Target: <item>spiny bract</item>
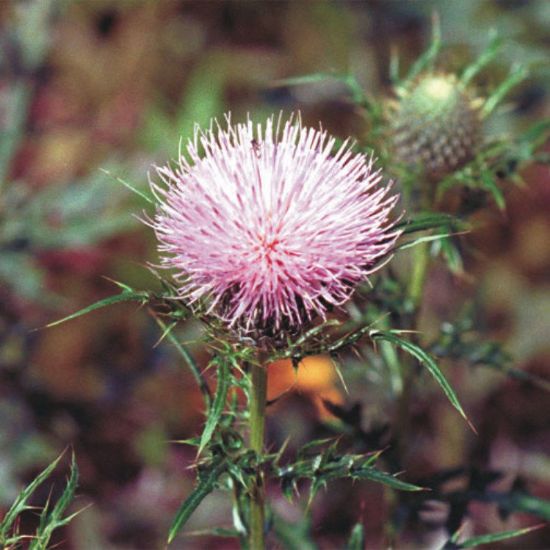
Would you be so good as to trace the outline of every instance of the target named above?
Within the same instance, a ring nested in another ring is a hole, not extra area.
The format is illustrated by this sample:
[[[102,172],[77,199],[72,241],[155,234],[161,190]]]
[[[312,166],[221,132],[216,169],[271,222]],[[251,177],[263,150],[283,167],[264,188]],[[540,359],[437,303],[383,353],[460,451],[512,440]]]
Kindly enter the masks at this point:
[[[481,142],[481,120],[479,111],[480,103],[469,90],[463,87],[453,74],[433,74],[429,73],[421,76],[408,86],[397,91],[398,100],[392,104],[390,115],[391,138],[397,159],[410,166],[420,167],[427,176],[436,178],[447,174],[462,166],[473,158]]]
[[[349,297],[355,285],[366,277],[391,250],[399,234],[389,217],[398,197],[389,193],[390,186],[380,186],[381,172],[373,168],[373,159],[352,152],[347,142],[335,149],[336,140],[324,131],[304,127],[299,117],[293,117],[283,124],[281,117],[268,119],[264,128],[251,122],[233,125],[227,115],[227,128],[214,124],[206,131],[197,130],[187,146],[188,159],[181,155],[176,166],[156,168],[165,185],[151,184],[159,203],[152,225],[156,233],[163,265],[174,269],[181,296],[190,305],[200,301],[226,324],[242,333],[271,335],[299,328],[317,314],[324,318],[329,307],[343,304]]]

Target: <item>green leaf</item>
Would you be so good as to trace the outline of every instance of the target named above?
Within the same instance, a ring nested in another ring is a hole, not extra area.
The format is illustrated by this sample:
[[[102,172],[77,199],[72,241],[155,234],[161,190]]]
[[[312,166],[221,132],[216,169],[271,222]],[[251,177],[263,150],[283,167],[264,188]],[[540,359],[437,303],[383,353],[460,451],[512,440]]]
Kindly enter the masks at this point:
[[[156,202],[152,198],[143,192],[121,178],[112,174],[109,170],[100,168],[101,171],[116,181],[120,183],[150,204],[154,204]]]
[[[481,110],[482,117],[486,117],[492,113],[492,112],[504,98],[508,94],[511,89],[517,85],[527,77],[528,73],[526,68],[515,64],[511,69],[508,76],[492,93],[485,102]]]
[[[142,291],[125,291],[117,295],[106,298],[88,306],[68,316],[54,322],[47,324],[45,328],[50,328],[79,317],[98,309],[111,305],[122,302],[135,301],[140,302],[143,306],[150,298],[149,293]]]
[[[216,427],[218,424],[224,409],[230,384],[230,374],[229,363],[222,358],[218,358],[217,383],[216,393],[211,406],[208,412],[206,424],[202,433],[198,451],[199,456],[211,439]]]
[[[48,511],[48,507],[46,507],[41,515],[41,521],[35,536],[30,543],[29,550],[46,550],[54,530],[69,523],[80,511],[78,511],[63,518],[63,514],[69,505],[73,500],[78,482],[78,470],[75,459],[74,452],[72,455],[69,479],[63,492],[50,514]]]
[[[510,495],[509,502],[505,502],[503,508],[512,512],[521,512],[535,515],[550,521],[550,501],[546,500],[528,494],[515,492]]]
[[[365,550],[365,536],[364,527],[362,523],[356,523],[352,531],[349,539],[346,546],[346,550]]]
[[[168,545],[172,542],[192,514],[208,494],[212,492],[218,479],[222,474],[226,468],[225,461],[221,461],[217,466],[213,467],[205,478],[199,481],[197,486],[183,503],[177,512],[175,517],[169,530],[168,539]]]
[[[169,327],[158,317],[154,315],[155,320],[163,332],[161,339],[165,336],[174,346],[189,367],[198,385],[208,408],[212,400],[211,393],[207,383],[202,374],[195,360],[187,348],[181,343],[178,340],[172,331],[174,324]]]
[[[545,524],[541,524],[532,526],[525,528],[484,535],[473,537],[461,543],[458,543],[460,548],[473,548],[485,544],[489,544],[524,535],[528,533],[541,528],[545,526]]]
[[[455,230],[467,229],[468,225],[463,221],[448,214],[426,212],[418,215],[414,218],[404,220],[396,225],[396,229],[401,229],[404,235],[421,231],[432,229],[440,229],[447,230],[451,228]]]
[[[5,544],[8,534],[8,533],[18,516],[24,511],[31,508],[27,503],[28,500],[38,486],[46,480],[57,466],[63,455],[61,455],[52,462],[24,489],[19,493],[14,502],[6,514],[0,525],[0,543]]]
[[[418,346],[397,336],[393,331],[374,331],[369,335],[374,341],[379,340],[390,342],[416,358],[419,362],[425,366],[443,390],[450,402],[466,421],[474,432],[476,431],[464,411],[454,391],[446,379],[437,366],[432,357]]]
[[[486,190],[492,195],[493,199],[500,210],[504,211],[506,207],[505,199],[502,190],[498,186],[496,182],[495,177],[489,170],[483,169],[480,174],[482,186]]]
[[[545,119],[534,124],[526,131],[520,136],[519,141],[522,142],[532,144],[535,148],[544,143],[548,137],[548,132],[550,132],[550,119]]]
[[[336,74],[321,72],[320,73],[316,73],[287,78],[278,80],[273,83],[276,86],[296,86],[308,84],[314,84],[326,81],[327,80],[336,80],[341,82],[345,82],[345,77]]]
[[[372,324],[368,324],[340,338],[327,347],[326,351],[332,354],[338,352],[340,349],[351,346],[361,339],[364,335],[372,331]]]
[[[397,250],[402,250],[416,246],[423,243],[437,241],[446,239],[452,235],[449,233],[442,233],[444,234],[431,235],[419,237],[411,241],[406,242],[396,246],[394,249]]]
[[[435,257],[439,252],[444,258],[451,272],[455,274],[460,274],[464,272],[464,268],[462,258],[459,250],[451,238],[445,238],[433,243],[432,248],[432,253]]]
[[[203,529],[195,531],[189,531],[185,533],[185,536],[190,537],[202,537],[206,536],[211,537],[235,538],[239,537],[239,533],[236,529],[228,527],[227,528],[221,527],[214,528],[208,529]]]
[[[364,479],[383,484],[397,490],[413,492],[422,491],[426,490],[426,488],[402,481],[394,476],[378,469],[368,467],[370,468],[362,468],[358,470],[354,470],[349,476],[355,479]]]
[[[324,446],[329,443],[333,443],[337,441],[333,436],[328,438],[321,438],[310,441],[303,445],[298,451],[298,458],[305,458],[309,454],[318,455],[321,451],[320,447]]]

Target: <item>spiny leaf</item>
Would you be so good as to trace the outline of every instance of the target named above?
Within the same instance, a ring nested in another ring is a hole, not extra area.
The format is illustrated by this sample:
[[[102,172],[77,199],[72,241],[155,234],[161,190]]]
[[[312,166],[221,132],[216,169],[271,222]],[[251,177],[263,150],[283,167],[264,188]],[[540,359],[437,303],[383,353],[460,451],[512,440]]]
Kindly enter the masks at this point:
[[[381,452],[376,452],[369,456],[351,454],[335,455],[337,441],[333,445],[311,457],[299,459],[296,463],[286,465],[276,471],[276,476],[281,479],[283,486],[289,492],[294,487],[296,482],[301,479],[310,479],[312,483],[310,489],[309,502],[311,502],[319,488],[325,486],[329,481],[337,479],[365,479],[384,484],[398,490],[409,491],[421,491],[425,488],[402,481],[393,475],[377,469],[372,466],[379,456]]]
[[[317,448],[325,445],[328,443],[334,443],[335,439],[332,437],[328,438],[322,438],[313,440],[303,445],[298,451],[298,458],[306,457],[312,450],[316,450],[314,454],[318,454],[320,452]]]
[[[485,544],[489,544],[524,535],[528,533],[541,528],[545,526],[545,524],[539,524],[537,525],[519,529],[484,535],[470,538],[459,544],[459,548],[473,548]]]
[[[394,476],[375,468],[368,467],[355,470],[351,473],[351,477],[355,479],[366,479],[383,484],[397,490],[413,492],[422,491],[426,490],[426,488],[402,481]]]
[[[103,299],[61,319],[47,324],[45,328],[50,328],[58,325],[104,307],[118,303],[132,301],[139,302],[143,305],[148,301],[150,297],[148,293],[144,291],[124,291],[120,294]]]
[[[69,523],[81,510],[65,517],[61,517],[73,499],[78,481],[78,470],[75,459],[74,452],[71,460],[70,475],[67,484],[61,496],[54,507],[50,514],[47,506],[42,513],[39,527],[35,536],[30,543],[29,550],[46,550],[52,534],[55,529],[63,526]]]
[[[172,542],[186,522],[202,501],[213,490],[218,479],[224,471],[226,466],[224,460],[214,467],[213,467],[205,478],[199,481],[197,486],[183,503],[176,514],[169,531],[168,538],[168,545]]]
[[[221,357],[218,361],[217,378],[217,385],[215,397],[208,412],[207,421],[201,436],[198,452],[199,456],[211,439],[216,427],[218,424],[224,409],[230,384],[230,374],[229,363]]]
[[[338,352],[341,348],[348,347],[360,340],[365,334],[369,333],[372,329],[372,324],[369,324],[358,329],[340,338],[333,343],[328,347],[326,351],[330,353],[334,353]]]
[[[56,467],[61,459],[63,455],[61,455],[53,461],[24,489],[18,494],[15,501],[0,524],[0,543],[5,544],[9,531],[19,514],[31,507],[26,503],[30,497],[39,485],[45,481]]]
[[[443,390],[450,402],[466,421],[474,432],[476,431],[464,411],[454,391],[446,379],[437,366],[433,358],[418,346],[397,336],[393,331],[374,331],[369,336],[374,340],[380,340],[390,342],[416,358],[419,362],[425,366],[432,375]]]
[[[309,330],[304,333],[293,343],[289,342],[291,348],[292,347],[299,346],[304,343],[327,330],[332,327],[341,326],[341,321],[334,319],[330,319],[323,322],[319,325]]]

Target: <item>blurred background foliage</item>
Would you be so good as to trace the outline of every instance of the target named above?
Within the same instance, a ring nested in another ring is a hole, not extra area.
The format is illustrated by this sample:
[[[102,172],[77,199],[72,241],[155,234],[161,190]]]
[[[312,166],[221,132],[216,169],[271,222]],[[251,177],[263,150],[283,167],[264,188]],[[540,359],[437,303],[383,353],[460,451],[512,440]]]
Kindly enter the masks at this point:
[[[173,513],[192,486],[193,449],[169,442],[195,436],[202,423],[200,394],[169,342],[156,345],[160,335],[154,320],[133,305],[119,305],[49,330],[33,329],[114,292],[109,277],[143,289],[155,284],[145,265],[156,258],[152,232],[136,220],[147,205],[117,181],[118,177],[144,190],[151,165],[176,157],[180,141],[190,137],[195,123],[204,124],[230,110],[234,120],[299,109],[307,123],[323,125],[340,136],[368,136],[368,123],[338,79],[289,87],[280,81],[307,73],[352,74],[369,94],[390,94],[390,52],[399,50],[401,67],[408,67],[428,45],[433,10],[439,13],[444,47],[441,65],[451,72],[464,66],[485,48],[492,27],[504,38],[504,50],[476,82],[483,87],[499,82],[514,63],[529,64],[531,76],[515,89],[492,123],[492,133],[515,133],[548,115],[550,3],[545,0],[303,2],[52,0],[4,0],[0,7],[0,510],[6,510],[19,490],[68,445],[73,446],[81,474],[75,510],[93,504],[51,539],[67,549],[161,549]],[[550,500],[550,410],[547,381],[550,377],[550,176],[547,166],[535,166],[523,172],[526,185],[510,188],[505,212],[492,205],[476,214],[475,229],[465,241],[479,252],[468,257],[464,275],[450,275],[444,267],[431,271],[422,318],[428,332],[447,320],[448,347],[433,352],[452,355],[453,328],[465,322],[497,344],[485,353],[511,353],[511,367],[526,376],[507,377],[498,371],[478,367],[474,356],[468,365],[455,365],[447,373],[480,432],[472,435],[434,387],[421,388],[412,404],[411,446],[406,467],[408,481],[419,481],[444,468],[460,468],[446,480],[455,486],[466,475],[472,484],[476,469],[500,473],[480,482],[504,493],[526,487],[533,496]],[[271,408],[268,439],[277,447],[290,435],[293,446],[327,433],[345,409],[352,428],[371,435],[388,420],[386,386],[373,355],[369,368],[350,368],[347,394],[329,360],[308,357],[295,376],[290,364],[283,361],[270,366],[270,396],[285,395]],[[377,484],[337,482],[329,494],[321,492],[313,504],[312,537],[321,548],[341,548],[355,522],[363,521],[367,548],[383,547],[391,498]],[[424,548],[441,540],[446,509],[424,506],[402,518],[408,543]],[[516,529],[535,522],[527,513],[508,516],[505,503],[498,509],[480,500],[470,504],[471,523],[481,533]],[[230,523],[230,505],[214,493],[201,505],[187,527],[190,531]],[[232,539],[180,537],[174,548],[234,548]],[[187,342],[200,365],[208,361],[204,350],[194,342],[198,328],[191,322],[177,335]],[[521,539],[522,548],[549,548],[550,532],[545,528]],[[298,520],[302,512],[275,494],[273,506],[288,521]],[[298,531],[282,533],[291,548],[307,548]],[[37,505],[44,504],[52,486],[46,484],[33,495]],[[36,514],[23,515],[21,530],[37,525]],[[61,492],[68,469],[58,468],[55,489]]]

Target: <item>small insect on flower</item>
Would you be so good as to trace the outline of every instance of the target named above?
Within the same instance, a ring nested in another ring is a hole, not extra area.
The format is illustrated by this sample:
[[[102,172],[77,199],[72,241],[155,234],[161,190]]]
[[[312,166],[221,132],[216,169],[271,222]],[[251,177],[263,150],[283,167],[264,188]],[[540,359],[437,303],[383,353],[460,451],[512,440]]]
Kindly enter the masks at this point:
[[[399,196],[389,193],[390,185],[381,186],[381,172],[374,169],[372,158],[352,152],[348,142],[335,149],[336,140],[324,131],[303,126],[299,117],[291,117],[287,122],[270,117],[263,127],[250,121],[232,126],[228,115],[225,129],[216,123],[205,131],[197,130],[187,146],[188,159],[181,154],[177,165],[156,168],[164,184],[151,183],[158,202],[157,212],[151,223],[158,239],[162,265],[173,270],[181,297],[191,306],[197,303],[206,304],[206,310],[243,335],[272,337],[288,331],[296,331],[317,316],[324,318],[331,307],[342,305],[350,296],[355,286],[378,267],[391,251],[399,233],[392,222],[391,212]]]

